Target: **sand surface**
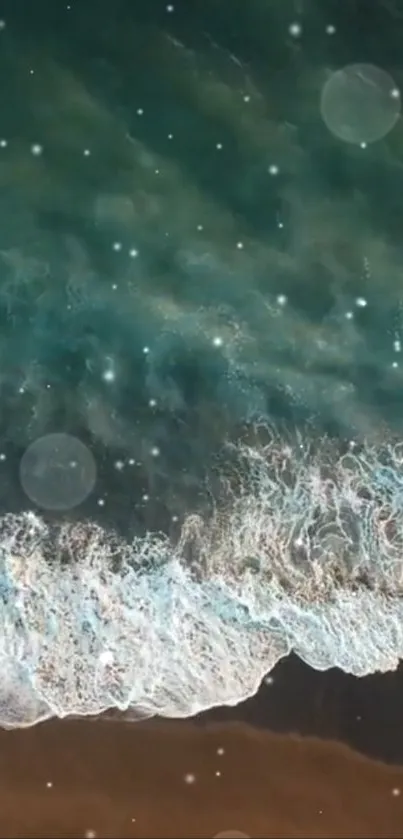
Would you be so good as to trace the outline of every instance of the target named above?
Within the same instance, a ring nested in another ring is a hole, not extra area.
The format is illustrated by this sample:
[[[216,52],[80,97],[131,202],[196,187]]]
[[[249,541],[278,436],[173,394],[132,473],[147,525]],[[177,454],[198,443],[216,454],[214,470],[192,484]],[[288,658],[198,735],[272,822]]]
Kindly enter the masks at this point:
[[[220,836],[224,839],[249,837],[369,837],[403,837],[403,768],[387,766],[362,756],[341,745],[310,738],[275,735],[238,724],[202,725],[191,722],[150,722],[134,725],[117,722],[73,721],[45,723],[27,731],[0,732],[0,837],[86,837],[134,837],[172,839]]]

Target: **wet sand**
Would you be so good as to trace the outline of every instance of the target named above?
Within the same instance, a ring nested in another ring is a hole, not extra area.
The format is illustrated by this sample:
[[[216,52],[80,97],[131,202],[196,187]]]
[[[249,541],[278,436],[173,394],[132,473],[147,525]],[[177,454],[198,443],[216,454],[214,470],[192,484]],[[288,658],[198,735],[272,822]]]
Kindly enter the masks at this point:
[[[25,731],[0,732],[0,837],[117,837],[159,837],[163,839],[229,836],[275,837],[403,837],[403,768],[388,766],[357,754],[345,746],[316,739],[272,734],[239,724],[218,725],[209,723],[149,721],[135,725],[110,721],[67,721],[46,723]]]

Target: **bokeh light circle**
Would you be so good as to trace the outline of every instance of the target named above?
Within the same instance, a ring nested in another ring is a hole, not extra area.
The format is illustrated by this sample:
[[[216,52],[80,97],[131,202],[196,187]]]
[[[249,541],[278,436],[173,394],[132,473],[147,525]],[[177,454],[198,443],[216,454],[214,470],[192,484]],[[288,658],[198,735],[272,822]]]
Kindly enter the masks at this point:
[[[323,119],[328,129],[341,140],[354,144],[372,143],[381,139],[389,133],[399,118],[401,107],[401,99],[400,94],[391,76],[383,70],[371,64],[353,64],[340,69],[332,74],[322,89],[320,107]]]
[[[96,479],[96,466],[94,458],[90,451],[77,437],[64,433],[51,433],[36,440],[27,448],[20,462],[20,476],[21,484],[27,496],[38,506],[47,510],[67,510],[76,507],[86,499],[93,489]]]

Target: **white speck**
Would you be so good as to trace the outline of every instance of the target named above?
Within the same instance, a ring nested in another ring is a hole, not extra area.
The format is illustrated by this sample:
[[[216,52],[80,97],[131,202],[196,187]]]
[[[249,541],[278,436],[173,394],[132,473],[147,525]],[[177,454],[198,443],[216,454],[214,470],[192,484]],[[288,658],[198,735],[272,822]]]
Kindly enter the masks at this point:
[[[142,108],[138,108],[137,110],[137,114],[141,116],[142,115],[144,114],[144,110]]]
[[[278,228],[282,229],[284,226],[283,222],[279,221],[281,222],[278,222]]]
[[[268,170],[270,175],[275,176],[279,174],[279,168],[277,165],[273,164],[272,166],[271,164]]]
[[[136,248],[132,248],[129,253],[130,257],[132,258],[136,258],[138,255],[138,250]]]
[[[345,317],[348,321],[349,320],[353,319],[353,315],[354,316],[352,311],[348,311],[345,313]]]
[[[98,506],[102,506],[101,507],[105,505],[105,500],[101,498],[97,501]]]
[[[221,771],[219,770],[218,769],[215,773],[216,776],[219,777],[221,776]]]
[[[19,389],[19,393],[22,394],[26,393],[25,392],[24,386],[23,388],[22,385]]]
[[[248,102],[249,102],[251,97],[249,96],[251,95],[244,95],[243,97],[243,101],[247,103]]]
[[[238,242],[237,243],[237,249],[242,250],[244,248],[244,244],[240,241]]]
[[[96,839],[96,834],[95,830],[89,829],[85,831],[85,839]]]
[[[367,147],[367,143],[365,142],[361,142],[360,144],[360,148],[362,149],[366,149]]]
[[[196,779],[195,775],[191,773],[187,773],[184,777],[185,782],[188,784],[192,784],[194,783]]]
[[[122,243],[120,242],[114,242],[113,245],[113,250],[117,252],[121,251],[122,249]]]
[[[160,453],[160,449],[156,446],[152,448],[150,452],[153,457],[158,457]]]
[[[3,19],[1,20],[0,21],[0,30],[4,30],[6,26],[6,23],[4,19]]]
[[[84,150],[83,155],[86,157],[90,156],[91,154],[90,148],[89,150],[88,148]]]
[[[174,11],[174,5],[171,4],[166,6],[166,11],[169,13],[173,13]]]
[[[274,682],[274,678],[271,676],[269,675],[264,678],[264,681],[267,686],[271,686]]]
[[[217,755],[222,756],[225,752],[224,748],[223,747],[219,747],[217,750]]]
[[[363,308],[367,306],[367,301],[366,299],[362,297],[358,297],[355,302],[357,306]]]
[[[203,230],[203,225],[199,224],[198,226],[197,224],[197,229],[199,232]]]
[[[0,147],[2,148],[6,148],[8,145],[8,141],[5,139],[1,139],[0,142]]]
[[[336,32],[336,27],[332,24],[330,24],[326,26],[326,34],[330,35],[334,35]]]
[[[392,89],[390,93],[391,97],[395,99],[399,99],[400,97],[400,90],[396,87]]]
[[[155,174],[157,174],[157,176],[160,172],[160,170],[159,169],[155,169]]]
[[[173,139],[173,134],[169,133],[171,134],[168,134],[168,139],[171,140]]]
[[[142,500],[146,502],[149,500],[149,495],[147,494],[143,494],[142,496]]]
[[[118,285],[115,283],[113,284],[112,285],[112,290],[114,290],[114,291],[118,289]]]
[[[222,346],[223,344],[223,340],[221,337],[217,336],[213,338],[213,345],[217,347]]]
[[[299,37],[302,33],[302,27],[300,23],[296,22],[293,22],[289,27],[289,34],[293,37]]]
[[[178,516],[177,515],[173,515],[172,517],[172,521],[175,522],[179,521],[178,520]]]
[[[116,460],[114,465],[115,467],[118,471],[122,471],[124,467],[124,462],[120,460]]]
[[[287,302],[287,299],[286,295],[282,294],[281,294],[277,296],[276,300],[279,306],[285,306]]]
[[[220,142],[219,141],[216,145],[217,150],[222,150],[223,146],[224,145]]]
[[[48,788],[52,788],[53,787],[53,783],[52,781],[48,781],[46,784],[47,789]]]
[[[154,398],[151,398],[148,403],[150,407],[156,407],[157,402],[156,401]]]
[[[399,365],[397,361],[393,361],[391,366],[393,367],[391,368],[397,369]]]
[[[392,789],[392,795],[395,797],[397,797],[401,795],[401,789],[396,787]]]
[[[110,664],[113,662],[114,658],[113,654],[111,650],[103,650],[99,656],[99,660],[102,665],[105,665]]]
[[[109,382],[113,382],[115,379],[115,374],[113,370],[107,370],[103,373],[102,377],[104,381]]]
[[[0,453],[0,461],[4,462],[5,460],[6,462],[6,457],[5,453]]]
[[[31,147],[31,153],[35,156],[40,156],[43,152],[43,147],[39,144],[33,144]]]
[[[401,350],[401,343],[399,339],[396,339],[393,344],[393,348],[395,352],[400,352]]]
[[[148,354],[150,351],[148,346],[144,346],[146,347],[143,347],[143,352],[144,354]]]
[[[133,466],[134,464],[135,466],[135,459],[131,458],[128,461],[129,465]]]

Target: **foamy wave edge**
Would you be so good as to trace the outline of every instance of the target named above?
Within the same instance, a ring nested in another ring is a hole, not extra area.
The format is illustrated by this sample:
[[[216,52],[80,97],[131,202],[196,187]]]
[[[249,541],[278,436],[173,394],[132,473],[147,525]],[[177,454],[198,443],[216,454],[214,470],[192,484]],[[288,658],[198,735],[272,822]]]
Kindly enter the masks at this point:
[[[323,670],[336,666],[357,676],[395,669],[403,653],[403,445],[386,445],[381,452],[367,445],[340,455],[329,440],[313,445],[269,435],[261,445],[226,445],[230,463],[220,475],[222,495],[208,519],[195,514],[185,518],[176,544],[162,533],[150,533],[129,543],[91,521],[50,526],[33,512],[6,515],[0,522],[0,660],[3,677],[0,687],[0,725],[6,728],[27,727],[49,717],[97,715],[111,707],[143,716],[187,717],[217,705],[233,705],[255,694],[264,676],[292,649],[314,669]]]

